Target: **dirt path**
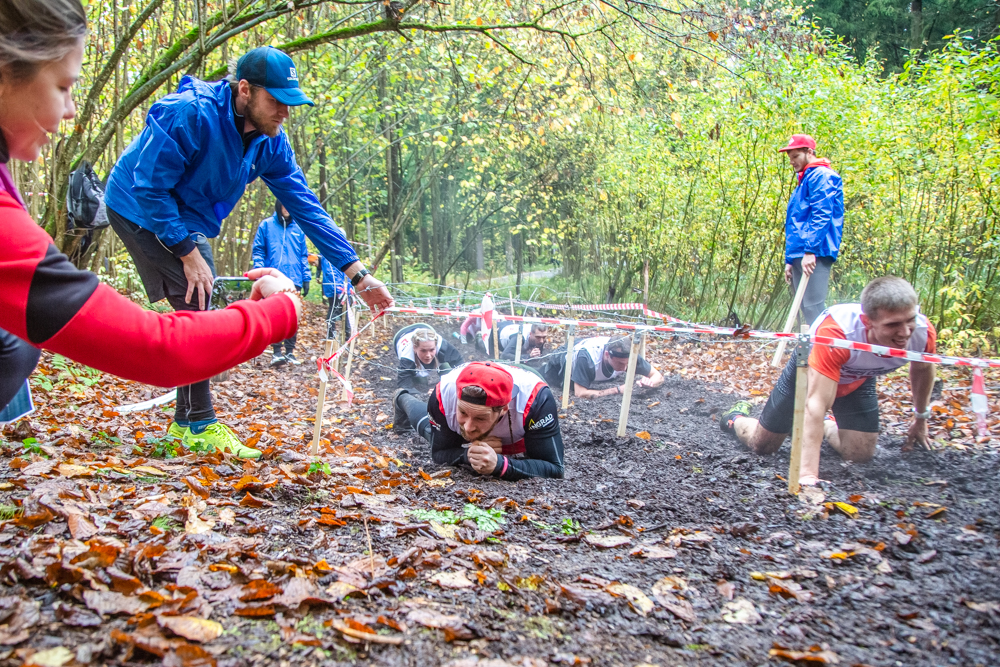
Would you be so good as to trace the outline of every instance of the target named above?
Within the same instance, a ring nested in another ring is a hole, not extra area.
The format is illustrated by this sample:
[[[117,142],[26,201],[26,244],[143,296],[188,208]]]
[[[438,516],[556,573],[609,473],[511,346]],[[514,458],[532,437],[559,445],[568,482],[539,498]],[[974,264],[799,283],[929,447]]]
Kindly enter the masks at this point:
[[[0,533],[0,667],[63,656],[61,664],[278,665],[354,664],[453,665],[761,665],[771,653],[807,652],[808,664],[873,665],[993,665],[1000,650],[1000,585],[996,574],[1000,524],[995,491],[1000,472],[996,450],[989,446],[901,455],[897,411],[890,410],[876,461],[864,466],[846,465],[825,449],[820,475],[833,482],[820,496],[796,500],[783,490],[788,447],[773,457],[753,457],[718,430],[716,415],[740,395],[762,400],[768,374],[762,360],[742,360],[705,348],[684,356],[670,356],[680,342],[655,345],[651,358],[669,372],[664,387],[634,400],[627,438],[615,438],[619,401],[575,402],[563,418],[567,479],[507,483],[434,468],[423,440],[389,431],[393,363],[383,327],[378,341],[362,342],[356,380],[358,404],[346,411],[329,404],[321,462],[305,456],[315,404],[315,365],[278,370],[248,364],[216,388],[224,419],[267,452],[260,463],[242,463],[216,455],[184,452],[166,459],[151,436],[168,423],[167,413],[118,417],[105,406],[147,398],[157,391],[126,383],[74,387],[65,379],[39,398],[40,409],[29,425],[8,432],[0,468],[0,504],[19,507]],[[305,359],[320,350],[315,327],[303,334]],[[723,384],[683,378],[708,372]],[[881,388],[888,405],[898,391],[892,384]]]

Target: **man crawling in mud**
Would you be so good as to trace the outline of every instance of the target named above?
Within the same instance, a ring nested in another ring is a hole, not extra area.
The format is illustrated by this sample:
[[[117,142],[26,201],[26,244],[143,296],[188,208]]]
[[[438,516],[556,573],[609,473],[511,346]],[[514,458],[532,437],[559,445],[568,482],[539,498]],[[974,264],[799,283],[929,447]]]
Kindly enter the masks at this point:
[[[431,444],[431,454],[435,463],[447,465],[467,465],[481,475],[512,481],[532,477],[562,478],[564,474],[563,446],[558,419],[558,406],[548,386],[534,372],[518,367],[486,362],[472,362],[458,367],[442,377],[427,402],[405,388],[398,389],[394,397],[394,430],[402,431],[412,428]]]
[[[820,453],[823,437],[846,461],[869,462],[875,454],[879,423],[876,377],[890,372],[908,363],[914,415],[902,450],[909,451],[915,442],[927,443],[927,419],[930,415],[929,404],[935,376],[935,365],[817,344],[812,346],[808,361],[808,387],[804,418],[800,485],[818,484]],[[929,353],[936,351],[936,331],[926,317],[918,312],[918,298],[911,285],[901,278],[887,276],[873,279],[863,290],[860,303],[841,304],[826,309],[812,325],[809,333],[813,335]],[[792,429],[796,373],[794,354],[778,380],[758,420],[749,417],[752,405],[744,401],[737,402],[720,420],[722,430],[731,433],[757,454],[775,453]],[[825,417],[831,409],[834,418]]]

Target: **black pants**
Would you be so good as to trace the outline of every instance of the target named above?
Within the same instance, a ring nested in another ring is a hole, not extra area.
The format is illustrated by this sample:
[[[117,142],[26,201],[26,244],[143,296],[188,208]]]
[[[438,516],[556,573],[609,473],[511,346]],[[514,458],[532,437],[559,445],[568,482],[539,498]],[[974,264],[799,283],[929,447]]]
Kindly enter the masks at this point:
[[[327,317],[327,339],[335,339],[336,326],[337,320],[343,320],[345,332],[345,340],[352,335],[349,317],[347,313],[348,304],[345,295],[337,294],[329,298],[329,307]]]
[[[879,411],[876,378],[870,377],[851,393],[836,398],[831,408],[839,429],[871,433],[879,433]],[[763,428],[774,433],[790,433],[793,425],[796,378],[796,369],[794,354],[785,367],[774,387],[762,411],[759,422]]]
[[[416,431],[419,436],[430,442],[431,440],[431,430],[430,421],[428,417],[427,402],[412,394],[404,393],[397,398],[397,403],[406,415],[411,427]]]
[[[281,353],[282,345],[284,346],[285,354],[291,354],[294,350],[297,340],[297,333],[283,341],[272,345],[274,355],[278,355]]]
[[[175,311],[198,311],[197,294],[192,295],[191,303],[186,303],[187,280],[181,260],[173,256],[155,235],[108,208],[107,212],[111,227],[115,230],[133,259],[148,297],[151,303],[166,298]],[[177,388],[175,420],[181,427],[197,422],[216,420],[209,379],[200,382]],[[197,248],[208,265],[214,277],[216,275],[212,250],[205,236],[199,234],[194,238]],[[191,354],[199,354],[200,350],[191,350]]]
[[[23,340],[0,328],[0,411],[17,395],[23,386],[25,381],[36,367],[40,355],[40,351]]]

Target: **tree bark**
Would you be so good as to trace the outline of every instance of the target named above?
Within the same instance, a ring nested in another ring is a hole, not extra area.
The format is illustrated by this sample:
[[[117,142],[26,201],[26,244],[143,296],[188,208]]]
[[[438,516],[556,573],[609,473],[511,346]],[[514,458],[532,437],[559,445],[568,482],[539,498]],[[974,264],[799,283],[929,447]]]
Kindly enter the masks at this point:
[[[923,44],[922,0],[911,0],[910,8],[911,30],[911,43],[910,48],[914,51],[921,51]]]

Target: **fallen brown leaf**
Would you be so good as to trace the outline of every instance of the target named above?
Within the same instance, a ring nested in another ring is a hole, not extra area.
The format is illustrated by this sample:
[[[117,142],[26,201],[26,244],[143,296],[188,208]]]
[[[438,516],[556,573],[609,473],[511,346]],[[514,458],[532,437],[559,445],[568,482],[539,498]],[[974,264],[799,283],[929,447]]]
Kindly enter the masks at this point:
[[[212,641],[220,636],[223,631],[223,626],[216,621],[189,616],[171,616],[159,615],[157,620],[161,627],[167,628],[176,634],[189,640],[196,641],[203,643]]]
[[[411,610],[406,617],[408,621],[432,628],[440,629],[444,632],[446,641],[450,642],[456,639],[471,639],[476,636],[474,632],[466,626],[460,617],[456,615],[447,615],[426,609]]]

